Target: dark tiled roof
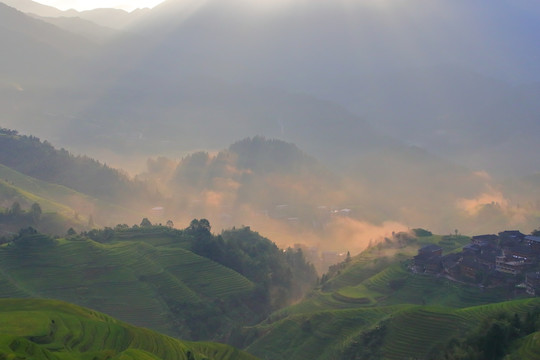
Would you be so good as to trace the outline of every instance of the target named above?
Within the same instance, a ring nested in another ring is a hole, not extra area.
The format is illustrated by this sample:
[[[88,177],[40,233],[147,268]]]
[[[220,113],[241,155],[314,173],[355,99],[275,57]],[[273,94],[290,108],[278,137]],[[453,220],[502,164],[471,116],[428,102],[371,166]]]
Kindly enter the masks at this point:
[[[538,236],[526,236],[525,239],[526,240],[531,242],[540,243],[540,237]]]
[[[515,230],[511,230],[509,231],[504,231],[499,233],[500,238],[501,237],[512,238],[519,238],[521,239],[525,237],[525,234],[524,234],[519,231]]]
[[[493,234],[487,234],[485,235],[480,235],[474,236],[472,237],[472,241],[486,241],[490,242],[499,240],[498,239],[498,236]]]
[[[428,252],[433,252],[442,250],[443,249],[439,246],[434,244],[430,244],[423,247],[418,250],[420,254],[421,253]]]
[[[527,254],[529,255],[533,253],[532,248],[526,245],[515,245],[517,246],[508,247],[508,249],[510,252],[522,254]]]
[[[479,245],[475,244],[468,244],[464,246],[463,247],[463,251],[468,250],[476,252],[480,252],[481,249]]]

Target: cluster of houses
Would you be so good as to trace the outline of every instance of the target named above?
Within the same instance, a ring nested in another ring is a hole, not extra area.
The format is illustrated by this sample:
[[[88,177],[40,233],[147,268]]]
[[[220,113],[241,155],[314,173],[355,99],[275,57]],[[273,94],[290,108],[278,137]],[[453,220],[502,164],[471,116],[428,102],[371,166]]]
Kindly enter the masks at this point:
[[[442,275],[452,279],[487,286],[495,286],[509,284],[522,285],[530,295],[540,295],[540,236],[525,235],[518,231],[504,231],[496,235],[481,235],[472,237],[471,242],[463,247],[461,252],[448,254],[443,256],[441,247],[433,244],[420,248],[412,263],[412,270],[415,272]]]

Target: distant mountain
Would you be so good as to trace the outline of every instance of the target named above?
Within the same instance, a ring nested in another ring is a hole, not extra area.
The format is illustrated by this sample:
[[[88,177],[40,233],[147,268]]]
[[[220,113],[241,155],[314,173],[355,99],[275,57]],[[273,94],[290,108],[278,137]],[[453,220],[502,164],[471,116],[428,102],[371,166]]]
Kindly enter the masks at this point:
[[[77,12],[75,10],[63,11],[56,8],[52,6],[45,5],[31,0],[2,0],[1,2],[22,12],[36,15],[46,17],[74,16]]]
[[[61,71],[51,71],[46,61],[49,48],[41,49],[35,35],[17,39],[16,58],[30,58],[30,63],[5,68],[10,75],[0,87],[6,111],[6,124],[95,156],[92,151],[111,151],[129,154],[177,156],[198,149],[220,149],[240,138],[260,135],[292,142],[328,164],[346,166],[359,154],[374,147],[379,149],[396,142],[420,147],[476,170],[485,170],[498,176],[526,172],[540,165],[529,149],[534,149],[538,98],[537,86],[524,83],[538,81],[536,34],[539,30],[537,6],[501,0],[466,4],[446,1],[428,6],[419,1],[382,6],[360,1],[349,4],[295,1],[277,4],[255,4],[242,0],[194,2],[169,0],[141,15],[128,29],[137,36],[123,35],[97,52],[93,45],[86,48],[91,60],[81,61],[59,55],[51,64],[62,64]],[[20,44],[27,44],[28,54],[22,54]],[[45,79],[47,86],[29,83]],[[60,33],[54,33],[47,38],[60,39]],[[29,20],[19,16],[21,24]]]
[[[361,118],[332,103],[309,96],[276,89],[226,82],[214,78],[198,77],[180,77],[149,65],[144,73],[130,71],[121,75],[121,80],[105,90],[102,99],[81,110],[61,129],[57,129],[65,146],[74,146],[87,152],[97,145],[122,153],[140,154],[165,154],[172,157],[177,154],[200,149],[220,149],[239,139],[258,135],[293,142],[309,153],[336,167],[344,167],[354,153],[374,147],[383,147],[391,141],[376,132]],[[63,114],[66,118],[71,114]]]
[[[247,0],[205,1],[168,0],[155,7],[139,25],[140,30],[158,38],[165,36],[171,40],[166,43],[170,61],[181,55],[186,71],[203,70],[208,76],[214,71],[228,79],[232,76],[244,77],[256,82],[260,80],[281,87],[319,93],[331,90],[335,92],[335,85],[352,88],[367,75],[412,68],[452,65],[495,77],[525,81],[540,80],[534,58],[539,53],[533,46],[540,16],[538,5],[532,4],[525,5],[505,0],[458,3],[448,0],[427,5],[422,1],[395,2],[383,5],[364,1],[353,1],[346,4],[317,1],[308,2],[296,0],[274,4],[254,4]],[[186,53],[181,50],[189,43],[197,45],[197,53]],[[201,56],[202,64],[189,61]],[[504,13],[504,21],[495,20]],[[211,57],[210,54],[220,54],[220,58]],[[282,74],[273,79],[270,74]]]
[[[537,146],[531,136],[539,125],[531,120],[538,116],[538,94],[532,87],[512,85],[539,81],[539,70],[534,59],[540,55],[533,34],[539,32],[539,5],[509,2],[504,0],[463,4],[449,1],[428,5],[418,1],[370,6],[368,2],[350,2],[347,7],[334,3],[293,1],[276,5],[254,5],[242,0],[194,2],[169,0],[156,7],[137,28],[162,45],[152,50],[139,67],[155,69],[180,79],[187,74],[202,74],[234,82],[243,81],[304,93],[342,105],[383,133],[478,169],[486,170],[502,175],[539,167],[537,159],[527,155],[524,149]],[[286,138],[314,154],[307,146],[296,139]]]
[[[360,86],[357,93],[344,94],[349,109],[367,119],[376,130],[390,136],[402,139],[411,144],[422,147],[436,154],[450,158],[459,163],[474,169],[485,170],[500,176],[511,176],[540,168],[540,162],[529,154],[528,150],[536,147],[537,142],[534,134],[540,131],[538,122],[534,120],[540,115],[538,101],[540,94],[538,83],[523,85],[514,85],[462,69],[447,67],[417,69],[387,74],[373,77]]]
[[[72,64],[86,58],[94,48],[90,41],[84,38],[64,31],[52,25],[26,15],[6,5],[0,3],[0,26],[2,30],[0,41],[4,55],[0,61],[0,75],[2,80],[18,82],[24,86],[26,82],[37,83],[43,85],[52,85],[46,81],[52,81],[57,77],[68,74],[73,75],[68,71],[73,68]]]
[[[103,8],[96,9],[79,12],[77,16],[81,18],[95,23],[101,26],[118,30],[129,30],[130,25],[142,18],[144,18],[151,10],[147,8],[143,9],[137,9],[131,12],[127,12],[119,9]]]
[[[128,12],[119,9],[105,8],[101,8],[79,12],[73,9],[63,11],[51,6],[46,5],[30,0],[2,0],[1,2],[18,10],[25,13],[41,17],[48,18],[46,21],[55,22],[62,21],[61,25],[66,26],[70,25],[65,23],[69,20],[61,18],[70,18],[70,22],[73,24],[79,19],[90,21],[95,24],[100,26],[118,30],[126,28],[130,24],[146,14],[150,9],[138,9],[132,12]]]
[[[394,221],[394,227],[406,226],[424,226],[443,233],[455,231],[480,232],[517,226],[531,231],[536,225],[535,207],[524,207],[524,198],[537,199],[533,192],[522,188],[511,191],[484,172],[476,172],[416,147],[409,147],[398,144],[377,149],[365,150],[348,159],[348,170],[341,173],[333,171],[292,144],[277,140],[256,137],[244,139],[215,154],[195,151],[178,162],[163,157],[148,161],[148,172],[140,177],[158,188],[171,199],[169,207],[173,207],[175,215],[208,217],[219,226],[227,227],[248,221],[258,229],[269,233],[280,232],[281,242],[292,237],[295,231],[305,231],[314,236],[305,242],[328,246],[326,239],[333,237],[339,223],[345,218],[351,228],[358,226],[359,233],[364,233],[366,223],[380,228],[374,233],[384,233],[384,221]],[[345,241],[333,243],[358,252],[365,246],[365,241],[349,242]]]
[[[100,44],[107,43],[105,42],[110,41],[116,36],[120,36],[121,32],[104,26],[98,25],[94,22],[76,17],[69,17],[63,16],[61,17],[36,17],[39,19],[54,25],[62,29],[84,37],[93,42]]]

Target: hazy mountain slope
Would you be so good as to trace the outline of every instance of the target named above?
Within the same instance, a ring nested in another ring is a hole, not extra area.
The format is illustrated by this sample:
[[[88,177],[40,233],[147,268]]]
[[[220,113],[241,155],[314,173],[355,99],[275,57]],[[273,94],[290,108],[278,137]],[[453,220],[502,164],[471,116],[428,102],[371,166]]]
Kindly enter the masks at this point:
[[[108,8],[99,8],[80,12],[76,15],[81,18],[95,23],[102,26],[118,30],[127,30],[131,24],[147,15],[151,10],[147,8],[143,9],[137,9],[131,12],[124,11],[124,10]]]
[[[461,69],[446,67],[437,68],[417,69],[405,72],[391,73],[371,78],[359,87],[357,92],[344,95],[348,102],[348,107],[365,118],[380,132],[403,139],[412,144],[426,148],[431,152],[451,158],[455,161],[475,169],[482,169],[501,176],[507,176],[522,172],[526,173],[540,167],[537,159],[528,155],[528,149],[535,149],[537,143],[534,134],[538,132],[538,122],[534,120],[540,115],[540,110],[537,105],[540,97],[537,84],[514,86],[494,78],[487,77]]]
[[[33,132],[81,152],[113,151],[170,154],[200,149],[220,149],[242,137],[261,135],[290,141],[329,164],[347,164],[359,153],[370,147],[385,146],[389,141],[380,132],[406,143],[418,145],[475,169],[503,174],[536,168],[538,160],[527,149],[537,147],[535,140],[538,94],[533,85],[516,87],[510,84],[536,81],[538,48],[533,34],[538,32],[536,5],[499,0],[495,2],[463,3],[445,1],[427,6],[419,1],[381,5],[363,1],[326,3],[297,1],[277,4],[252,4],[242,0],[191,2],[169,0],[149,11],[133,29],[139,37],[124,36],[105,48],[66,82],[62,80],[54,92],[34,89],[21,92],[13,81],[7,82],[4,89],[8,124],[21,123],[20,129]],[[66,72],[77,64],[65,65]]]
[[[52,300],[41,300],[1,299],[0,316],[3,325],[0,331],[0,355],[9,358],[13,357],[22,358],[29,356],[33,359],[84,359],[90,356],[95,359],[157,359],[210,359],[214,360],[241,359],[255,359],[255,357],[225,345],[213,343],[195,343],[177,340],[146,329],[135,327],[94,311],[66,303]]]
[[[144,198],[146,189],[143,183],[131,179],[120,171],[85,156],[75,156],[64,149],[58,150],[49,143],[32,136],[20,135],[15,131],[0,128],[0,163],[12,168],[17,171],[44,181],[60,184],[80,192],[94,197],[119,202],[136,200],[127,195],[139,194],[137,195]]]
[[[5,56],[2,55],[0,75],[4,81],[9,80],[22,83],[26,81],[43,85],[53,85],[47,82],[57,76],[67,71],[66,65],[78,61],[89,55],[94,47],[91,42],[82,37],[69,33],[43,21],[32,18],[4,4],[0,4],[0,24],[2,31],[0,41]]]
[[[95,54],[96,45],[84,37],[63,30],[53,25],[24,14],[4,4],[0,4],[0,45],[3,55],[0,59],[0,86],[1,102],[3,110],[2,125],[41,135],[54,135],[56,126],[61,126],[65,119],[58,115],[73,107],[81,105],[81,97],[77,101],[70,95],[72,91],[65,91],[65,83],[77,84],[81,74],[80,66],[88,60],[91,54]]]
[[[10,195],[7,207],[18,197],[21,204],[29,206],[33,202],[42,203],[46,211],[59,211],[63,215],[85,223],[92,227],[92,223],[104,226],[113,226],[119,223],[137,221],[146,216],[163,198],[157,191],[149,189],[144,182],[129,177],[121,170],[115,169],[85,156],[75,156],[64,149],[58,150],[49,143],[32,136],[20,135],[14,130],[0,129],[0,164],[4,166],[1,172],[5,174],[4,178],[18,195]],[[57,204],[50,206],[50,202]],[[34,199],[28,204],[29,199]]]
[[[521,70],[528,81],[537,68],[531,55],[537,51],[530,47],[535,41],[534,30],[538,28],[538,6],[530,5],[535,11],[505,0],[462,3],[444,1],[429,5],[422,1],[396,2],[378,5],[367,1],[354,1],[343,3],[292,1],[275,4],[256,4],[243,0],[193,2],[180,0],[168,0],[152,10],[142,31],[151,31],[159,36],[175,36],[175,43],[169,43],[168,53],[180,55],[191,67],[190,54],[180,51],[185,41],[197,39],[197,50],[209,55],[220,53],[222,58],[206,57],[207,61],[221,66],[215,68],[205,67],[204,72],[216,71],[226,77],[231,75],[252,80],[262,79],[282,83],[302,85],[305,92],[309,83],[319,85],[312,91],[318,91],[321,85],[346,84],[359,80],[358,75],[415,67],[450,64],[495,75],[516,76]],[[268,75],[282,73],[281,77],[273,79],[263,78]],[[514,60],[526,66],[520,69],[513,68]],[[506,15],[504,22],[495,20],[502,14]],[[486,31],[495,31],[496,37]],[[305,74],[315,75],[306,79]],[[512,42],[519,37],[520,43]]]
[[[59,21],[66,25],[66,22],[71,21],[76,22],[77,18],[89,21],[93,23],[106,28],[119,30],[125,28],[131,23],[135,21],[147,13],[150,9],[138,9],[132,12],[128,12],[123,10],[110,8],[101,8],[79,12],[73,9],[63,11],[51,6],[49,6],[30,0],[3,0],[0,2],[17,9],[22,12],[41,17],[50,18],[45,20],[50,22]]]
[[[196,149],[220,149],[241,138],[259,135],[293,142],[312,154],[337,167],[346,163],[350,151],[382,146],[389,141],[373,131],[365,121],[336,105],[311,97],[274,89],[261,88],[243,84],[235,84],[204,77],[179,77],[174,73],[149,65],[141,76],[138,70],[122,75],[118,83],[107,89],[103,98],[85,109],[63,129],[56,130],[63,135],[63,143],[90,151],[97,143],[104,147],[123,153],[147,154],[152,152],[173,156]]]
[[[47,182],[25,175],[5,166],[0,164],[0,206],[8,208],[15,202],[19,203],[23,209],[29,209],[33,203],[39,203],[44,213],[44,218],[38,224],[30,224],[44,233],[53,234],[63,234],[71,227],[81,231],[88,227],[90,217],[99,224],[111,224],[115,222],[125,222],[127,218],[139,218],[140,214],[129,209],[107,201],[98,199],[76,191],[65,186]],[[61,217],[55,221],[55,226],[51,226],[45,217],[55,215]],[[24,226],[14,227],[4,222],[3,226],[8,226],[11,232],[15,232]]]
[[[76,17],[67,17],[63,16],[61,17],[36,17],[39,19],[54,25],[62,29],[78,35],[82,36],[95,43],[102,44],[121,34],[119,31],[95,24],[94,22]]]
[[[67,12],[60,10],[52,6],[45,5],[31,0],[2,0],[1,2],[22,12],[47,17],[55,17],[71,15],[75,15],[76,11],[72,10]]]
[[[419,148],[397,145],[358,152],[347,161],[348,169],[344,175],[333,171],[292,144],[281,141],[256,137],[242,140],[215,155],[202,152],[192,153],[178,162],[161,158],[148,161],[148,171],[143,177],[173,199],[170,206],[177,206],[172,213],[207,217],[219,226],[231,226],[249,220],[258,230],[276,232],[293,242],[295,231],[302,229],[320,236],[319,246],[326,247],[328,237],[340,240],[332,242],[354,252],[361,250],[369,239],[398,230],[403,226],[426,227],[442,233],[452,233],[456,228],[464,232],[473,233],[519,227],[529,231],[536,227],[536,209],[524,206],[524,198],[537,199],[535,192],[524,188],[511,192],[499,182],[483,172],[475,172]],[[381,227],[374,233],[365,230],[367,224]],[[306,236],[307,244],[314,240]],[[340,229],[344,232],[337,236]]]
[[[537,145],[530,134],[536,133],[537,123],[531,120],[538,116],[538,95],[533,90],[514,87],[510,83],[537,81],[538,70],[533,60],[537,55],[534,35],[538,30],[538,6],[505,1],[472,3],[441,2],[420,8],[420,2],[371,6],[366,2],[354,2],[347,5],[293,2],[277,5],[249,5],[243,1],[193,3],[170,0],[152,10],[141,29],[155,38],[158,45],[144,61],[144,67],[168,71],[167,75],[203,74],[233,81],[244,81],[308,93],[346,106],[385,133],[462,162],[474,168],[503,173],[528,170],[540,164],[523,150]],[[318,156],[296,138],[284,138],[296,143]],[[494,162],[490,154],[498,154]]]

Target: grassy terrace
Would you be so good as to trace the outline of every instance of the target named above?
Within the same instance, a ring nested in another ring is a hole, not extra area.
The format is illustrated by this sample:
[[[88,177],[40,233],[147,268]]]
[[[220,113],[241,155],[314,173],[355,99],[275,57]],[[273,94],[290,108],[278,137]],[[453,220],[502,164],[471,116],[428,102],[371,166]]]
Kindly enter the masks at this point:
[[[418,242],[395,249],[372,249],[356,257],[327,284],[314,291],[303,301],[273,314],[263,323],[250,330],[260,336],[248,346],[249,351],[262,358],[272,359],[279,358],[328,360],[338,358],[353,346],[367,347],[363,337],[384,325],[384,333],[381,337],[381,343],[372,347],[379,352],[374,358],[391,359],[426,359],[440,351],[439,347],[444,346],[451,338],[461,336],[475,328],[485,319],[496,316],[502,312],[523,315],[540,305],[540,299],[535,298],[507,301],[507,289],[484,289],[451,281],[446,278],[412,273],[407,268],[407,257],[415,255],[418,248],[430,242],[436,243],[443,241],[442,237],[433,236]],[[524,339],[519,350],[524,359],[537,359],[540,345],[540,335],[534,334]],[[444,239],[445,251],[451,252],[464,244],[468,238]]]
[[[121,242],[110,244],[103,244],[88,240],[70,240],[60,239],[46,245],[9,244],[0,247],[0,285],[0,297],[35,297],[56,298],[97,309],[106,313],[113,314],[119,319],[141,326],[149,327],[169,334],[172,328],[170,302],[195,304],[242,295],[252,290],[254,285],[249,280],[228,268],[181,248],[156,247],[139,241]],[[40,240],[38,234],[32,241],[36,243],[51,241],[45,237]]]
[[[0,195],[4,198],[17,200],[22,203],[31,203],[35,202],[39,203],[45,212],[56,212],[67,218],[72,218],[76,211],[74,209],[82,206],[89,209],[96,207],[115,213],[120,211],[124,213],[129,211],[129,209],[121,208],[117,206],[76,191],[65,186],[46,182],[26,175],[0,164]]]
[[[534,298],[458,309],[438,306],[404,305],[368,307],[354,309],[321,311],[292,315],[278,320],[277,315],[272,323],[258,326],[253,329],[261,336],[246,349],[254,354],[264,359],[284,358],[305,359],[334,359],[340,351],[361,338],[362,334],[372,329],[383,320],[387,320],[387,330],[380,348],[382,359],[425,359],[431,354],[436,353],[439,346],[444,346],[450,338],[460,336],[477,326],[486,318],[493,317],[502,312],[516,313],[522,316],[540,304],[540,299]],[[536,333],[526,338],[518,351],[525,353],[534,353],[540,346],[540,336]],[[534,359],[539,357],[523,357]]]
[[[246,349],[263,359],[291,358],[298,359],[333,359],[337,351],[365,330],[370,328],[397,309],[394,307],[383,307],[379,308],[351,309],[343,310],[321,311],[308,314],[289,316],[270,325],[259,326],[255,329],[261,336]]]
[[[222,344],[184,342],[144,329],[125,324],[98,312],[58,301],[44,300],[0,299],[0,358],[17,359],[29,358],[37,360],[46,359],[131,359],[135,360],[156,359],[168,360],[183,359],[213,359],[217,360],[240,359],[256,359],[252,356]]]
[[[391,359],[406,359],[414,357],[421,359],[426,357],[429,353],[431,349],[439,344],[443,344],[451,337],[460,333],[460,331],[467,327],[465,320],[455,314],[452,310],[444,308],[424,307],[410,307],[394,314],[384,343],[383,350],[384,358]]]
[[[526,337],[523,341],[522,341],[518,350],[517,355],[522,359],[536,360],[540,360],[540,332],[536,332]]]

